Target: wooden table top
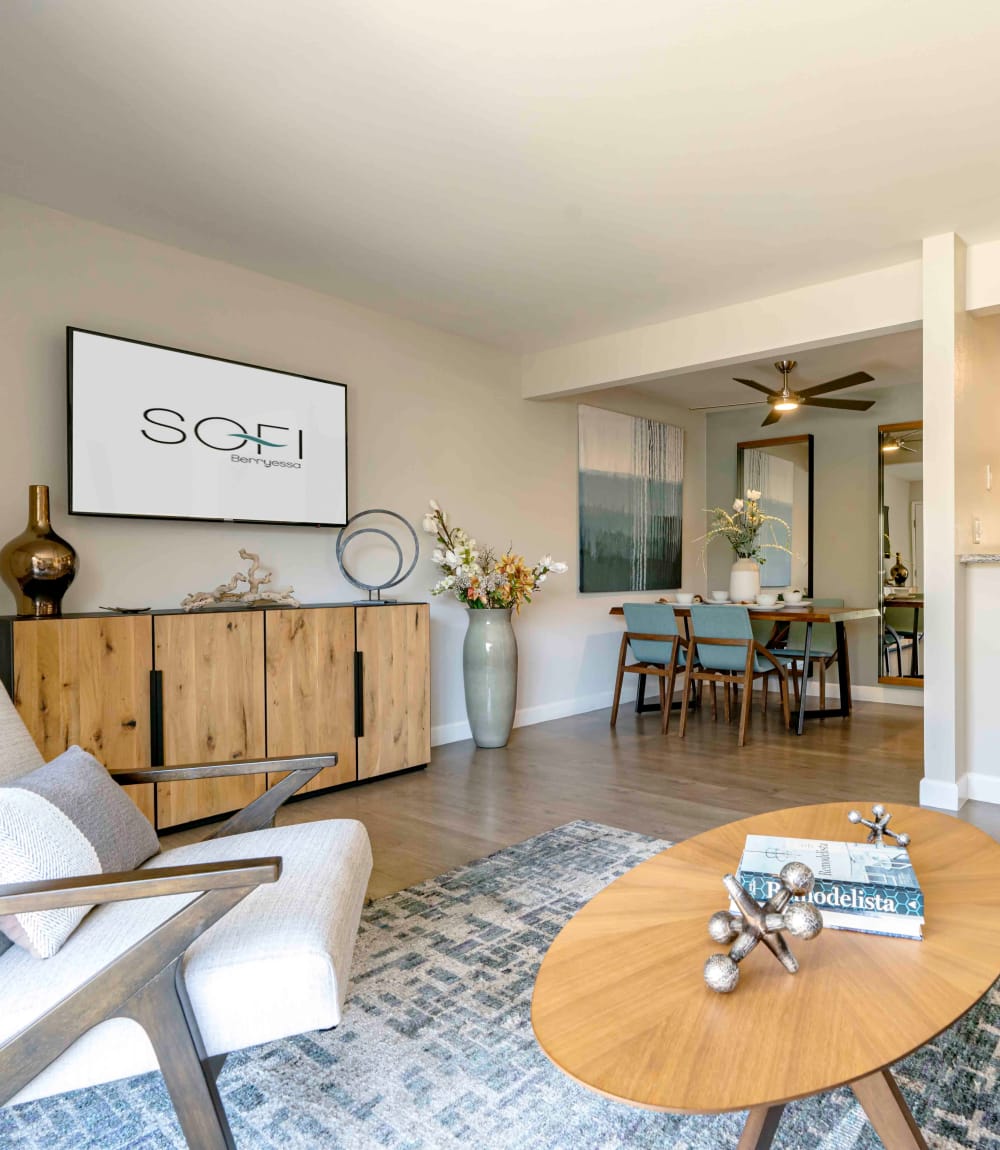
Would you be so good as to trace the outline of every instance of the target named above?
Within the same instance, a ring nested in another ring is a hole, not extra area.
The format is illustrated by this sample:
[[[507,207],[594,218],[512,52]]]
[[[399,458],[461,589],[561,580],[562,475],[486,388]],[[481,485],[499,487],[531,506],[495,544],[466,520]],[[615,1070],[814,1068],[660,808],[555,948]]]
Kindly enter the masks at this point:
[[[881,614],[877,608],[833,607],[818,607],[810,605],[794,605],[790,604],[778,609],[745,604],[754,618],[778,621],[824,623],[848,622],[869,618],[878,618]],[[656,602],[670,604],[674,609],[675,615],[685,618],[690,617],[690,606],[675,603],[661,599]],[[619,605],[611,607],[609,614],[615,616],[624,616],[623,607]],[[714,606],[720,604],[709,603]]]
[[[790,976],[762,945],[742,962],[739,986],[729,995],[717,995],[704,986],[701,970],[709,954],[727,949],[708,938],[709,915],[729,905],[721,876],[737,869],[747,833],[863,841],[845,816],[852,806],[869,813],[872,800],[792,808],[741,820],[691,838],[639,865],[589,901],[557,936],[541,964],[532,1001],[532,1022],[538,1043],[555,1064],[577,1081],[609,1097],[658,1110],[704,1113],[730,1111],[804,1097],[868,1075],[904,1057],[961,1017],[990,987],[1000,972],[1000,846],[984,833],[949,815],[893,804],[893,825],[912,834],[910,854],[925,896],[925,938],[917,941],[827,930],[811,942],[788,939],[801,969]]]
[[[916,597],[906,597],[902,596],[898,597],[893,596],[884,598],[884,607],[919,608],[924,608],[924,601],[922,596]]]

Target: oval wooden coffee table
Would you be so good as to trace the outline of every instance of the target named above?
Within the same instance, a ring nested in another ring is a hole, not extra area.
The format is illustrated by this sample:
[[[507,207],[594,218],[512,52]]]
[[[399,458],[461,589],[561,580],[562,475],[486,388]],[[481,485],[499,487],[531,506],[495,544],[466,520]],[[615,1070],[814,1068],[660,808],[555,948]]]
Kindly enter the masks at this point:
[[[1000,972],[1000,847],[987,835],[949,815],[892,804],[893,827],[911,834],[910,854],[926,898],[923,942],[828,930],[811,942],[790,941],[801,970],[793,977],[761,946],[743,962],[737,991],[718,996],[704,986],[701,969],[708,955],[725,949],[708,938],[707,918],[728,903],[721,876],[736,870],[747,834],[864,841],[845,816],[852,807],[869,812],[871,800],[794,808],[738,821],[689,839],[634,868],[592,899],[557,936],[541,964],[533,995],[532,1022],[539,1045],[560,1069],[592,1090],[633,1105],[681,1113],[713,1113],[750,1109],[739,1149],[769,1147],[785,1103],[849,1083],[888,1150],[927,1146],[887,1068],[955,1022],[988,991]]]

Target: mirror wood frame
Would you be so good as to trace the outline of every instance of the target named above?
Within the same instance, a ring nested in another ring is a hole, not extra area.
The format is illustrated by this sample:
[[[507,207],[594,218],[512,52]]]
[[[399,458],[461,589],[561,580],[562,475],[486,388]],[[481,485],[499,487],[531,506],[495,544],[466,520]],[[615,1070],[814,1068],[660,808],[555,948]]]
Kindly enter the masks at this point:
[[[808,513],[807,564],[808,576],[805,597],[812,598],[814,581],[814,459],[814,436],[810,433],[792,436],[784,436],[737,442],[737,489],[742,497],[745,492],[743,453],[745,449],[762,449],[806,443],[808,451]]]
[[[882,450],[882,435],[913,430],[923,430],[924,423],[922,419],[877,425],[878,474],[878,542],[877,551],[879,566],[878,604],[880,613],[878,635],[877,666],[879,670],[878,684],[923,688],[924,678],[903,675],[889,676],[882,674],[883,665],[882,636],[884,621],[885,597],[885,577],[883,564],[884,552],[884,539],[887,534],[883,518],[885,505],[884,498],[884,454]]]

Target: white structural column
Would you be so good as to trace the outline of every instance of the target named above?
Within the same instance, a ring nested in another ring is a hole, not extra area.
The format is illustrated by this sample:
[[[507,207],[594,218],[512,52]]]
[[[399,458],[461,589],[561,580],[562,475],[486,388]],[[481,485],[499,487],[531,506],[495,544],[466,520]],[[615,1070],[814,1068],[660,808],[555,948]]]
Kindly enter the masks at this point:
[[[956,407],[964,382],[969,319],[965,311],[966,257],[964,242],[952,232],[923,240],[923,416],[924,422],[925,650],[931,653],[924,666],[924,774],[919,795],[922,804],[956,811],[965,800],[965,728],[963,712],[964,636],[964,579],[957,557],[956,504]]]

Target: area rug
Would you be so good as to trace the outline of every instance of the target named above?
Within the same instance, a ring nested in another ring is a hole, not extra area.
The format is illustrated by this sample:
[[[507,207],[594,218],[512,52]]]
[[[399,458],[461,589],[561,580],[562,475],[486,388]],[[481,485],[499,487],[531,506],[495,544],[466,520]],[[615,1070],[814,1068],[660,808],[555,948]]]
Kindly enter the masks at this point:
[[[338,1030],[287,1039],[231,1056],[219,1084],[240,1150],[607,1150],[726,1150],[737,1145],[742,1116],[679,1117],[638,1110],[594,1095],[562,1075],[537,1048],[530,1029],[529,1004],[537,967],[552,939],[574,912],[608,882],[669,844],[651,838],[589,822],[573,822],[370,905],[364,913],[346,1016]],[[951,1030],[897,1067],[898,1080],[933,1150],[1000,1149],[1000,990],[995,986],[988,998]],[[184,1144],[160,1076],[153,1074],[0,1112],[0,1146],[22,1150],[183,1150]],[[789,1105],[774,1145],[787,1150],[870,1150],[882,1146],[847,1089]]]

